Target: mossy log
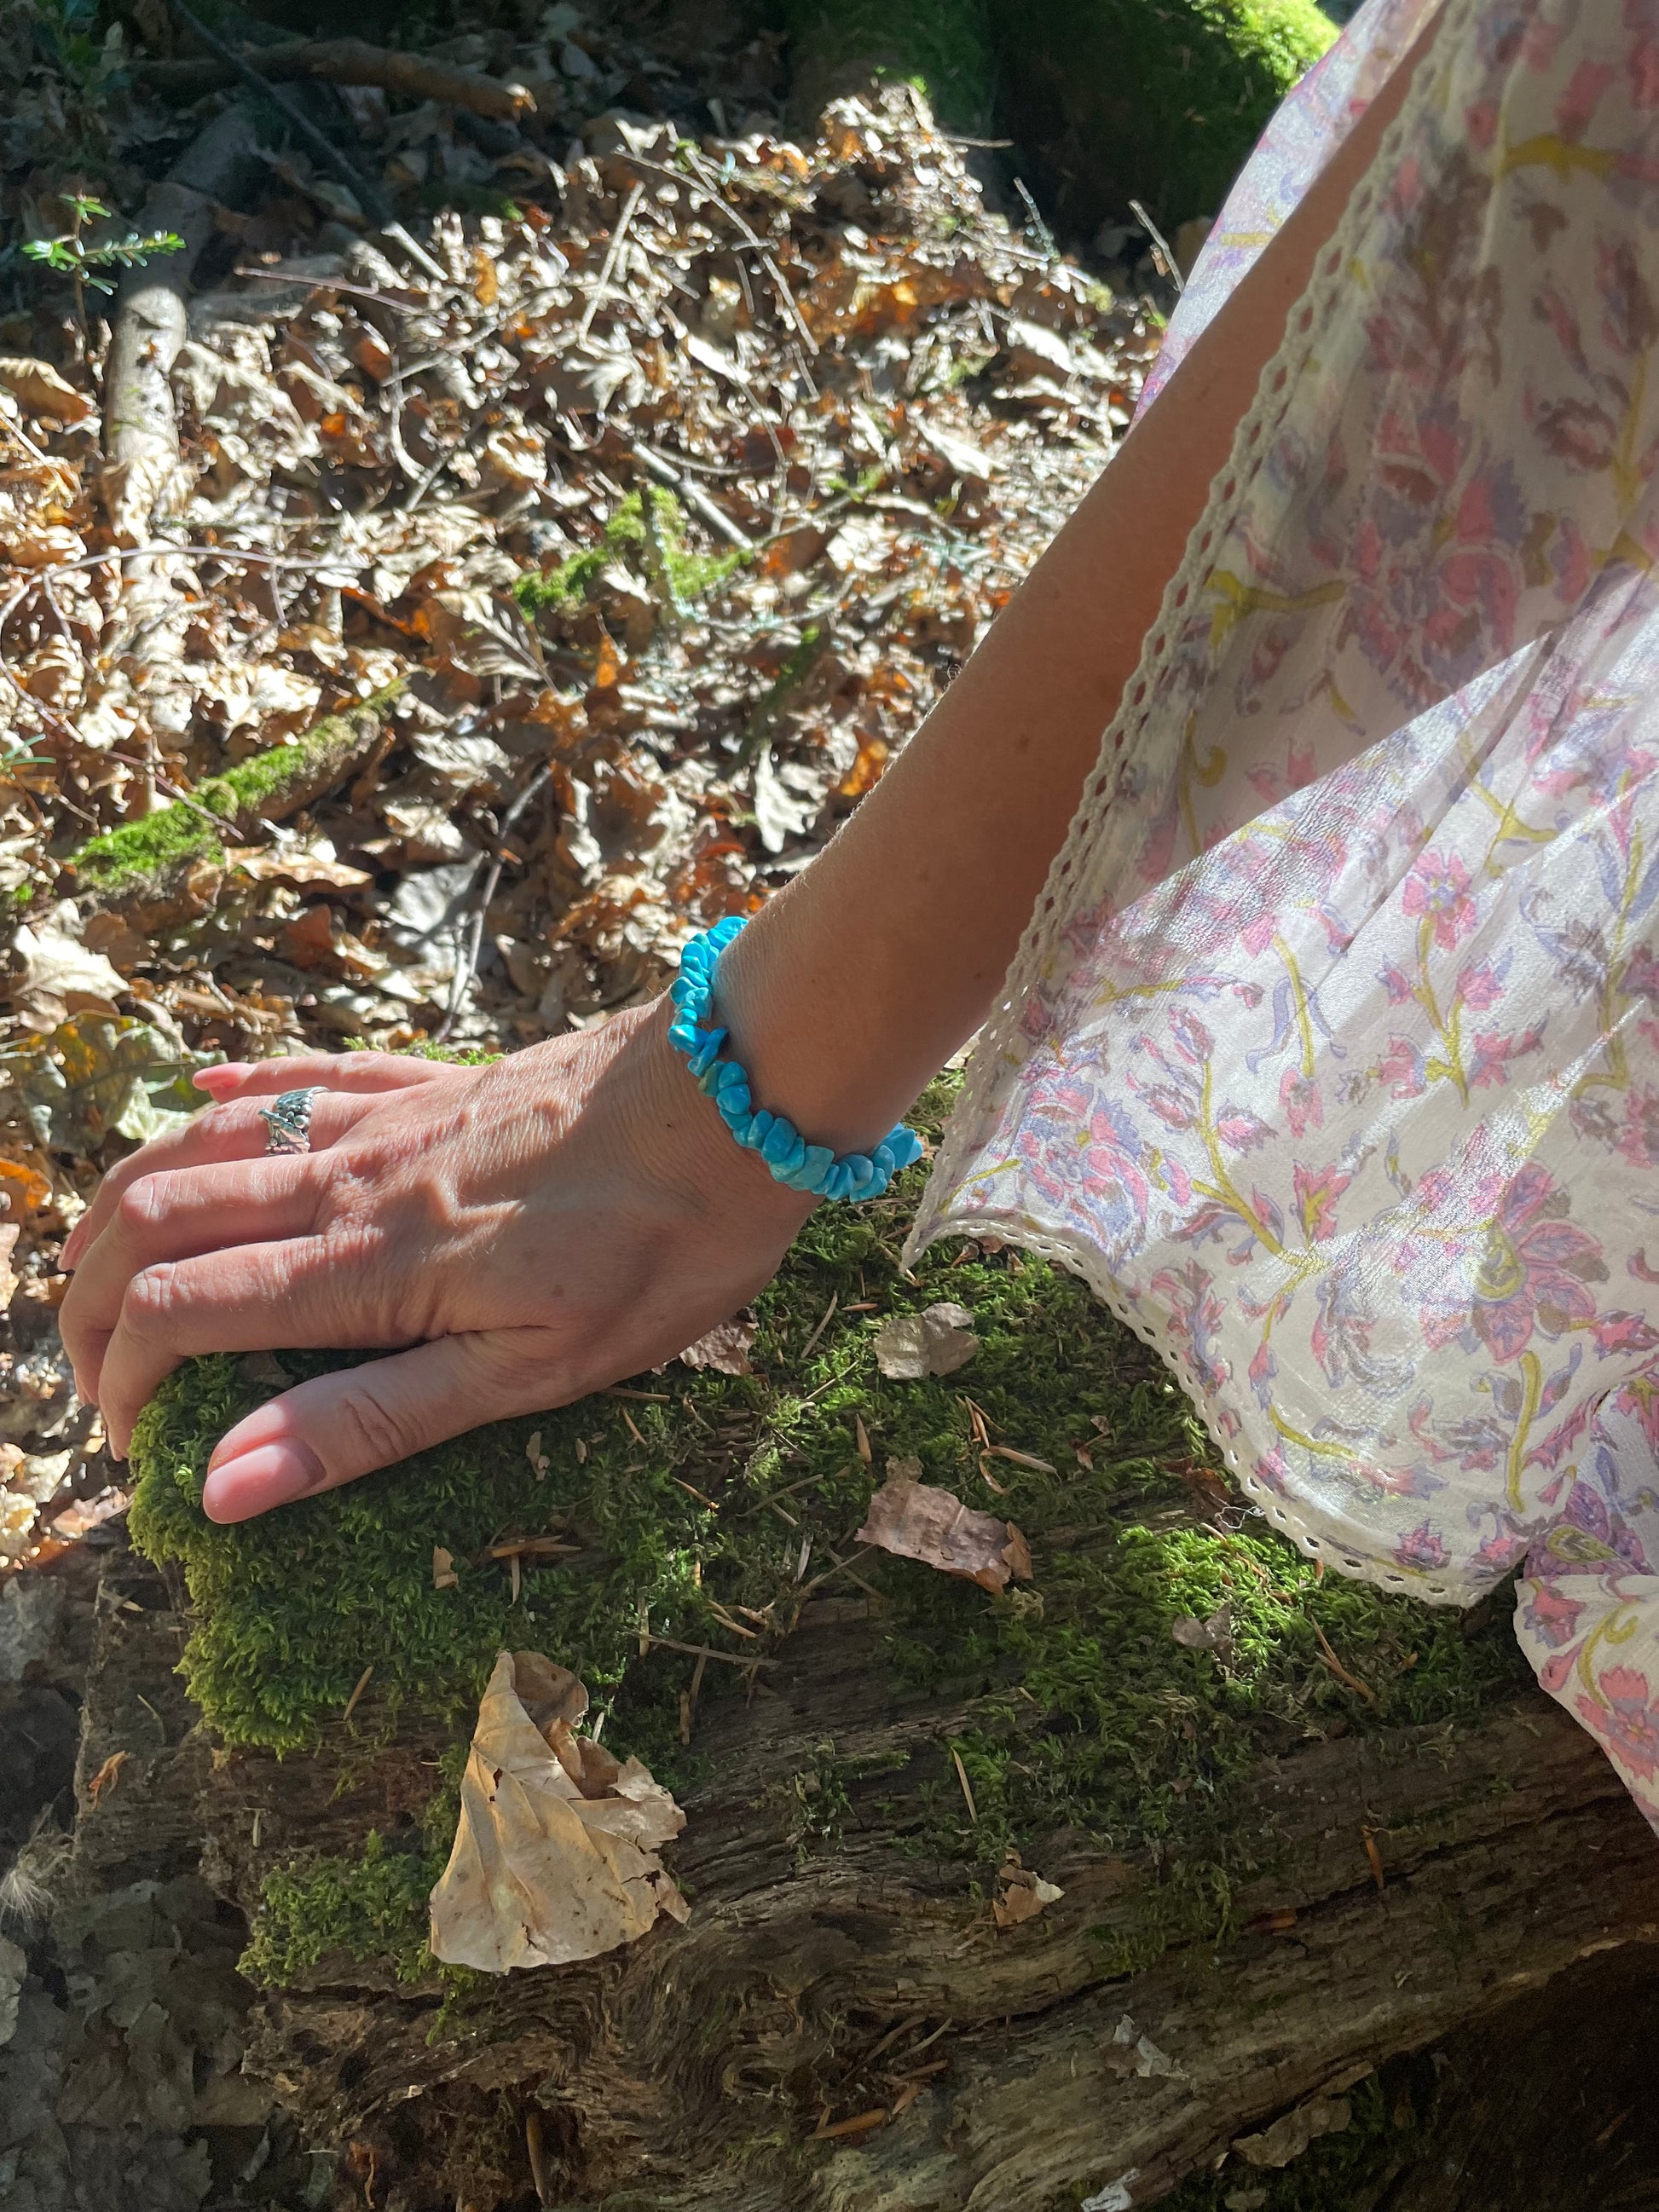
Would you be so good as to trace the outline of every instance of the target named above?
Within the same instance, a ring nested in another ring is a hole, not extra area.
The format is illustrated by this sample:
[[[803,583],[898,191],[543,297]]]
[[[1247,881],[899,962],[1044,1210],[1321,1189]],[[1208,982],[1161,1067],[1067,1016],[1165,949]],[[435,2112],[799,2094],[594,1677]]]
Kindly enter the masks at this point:
[[[1501,1606],[1469,1618],[1324,1577],[1228,1497],[1174,1388],[1073,1280],[1011,1253],[939,1251],[908,1285],[895,1268],[907,1198],[810,1227],[759,1310],[751,1376],[670,1371],[536,1421],[506,1422],[337,1494],[233,1531],[210,1529],[194,1503],[211,1441],[276,1380],[270,1362],[201,1362],[167,1386],[137,1439],[137,1540],[183,1570],[194,1607],[184,1666],[216,1755],[171,1766],[196,1792],[208,1880],[251,1918],[252,2063],[316,2140],[343,2149],[339,2202],[400,2212],[548,2203],[644,2212],[1066,2212],[1169,2200],[1185,2212],[1373,2205],[1352,2179],[1368,2157],[1400,2166],[1400,2100],[1368,2079],[1592,1957],[1659,1943],[1659,1852],[1596,1748],[1529,1685]],[[483,1674],[501,1646],[536,1646],[584,1674],[616,1747],[644,1755],[689,1814],[670,1857],[693,1915],[601,1961],[488,1979],[435,1968],[424,1949],[424,1896],[448,1846],[455,1777]],[[1002,1596],[848,1545],[890,1457],[1017,1521],[1032,1542],[1035,1585]],[[880,1319],[946,1297],[969,1306],[981,1348],[960,1374],[921,1382],[882,1378],[870,1342]],[[1253,2166],[1231,2145],[1316,2099],[1321,2123],[1350,2118],[1282,2171]],[[991,1907],[1009,1848],[1065,1893],[1024,1924],[999,1928]],[[1573,2208],[1599,2154],[1589,2143],[1550,2202]],[[538,1565],[512,1542],[557,1530],[575,1551]],[[453,1555],[459,1583],[434,1587],[434,1546]],[[1457,2212],[1510,2212],[1510,2200],[1462,2195]]]
[[[226,868],[225,838],[250,837],[264,823],[285,820],[331,790],[371,755],[386,734],[393,707],[405,686],[401,678],[371,696],[326,716],[291,742],[255,754],[198,786],[189,797],[88,840],[67,861],[76,890],[91,894],[100,904],[125,909],[141,928],[156,929],[205,911],[216,896]]]

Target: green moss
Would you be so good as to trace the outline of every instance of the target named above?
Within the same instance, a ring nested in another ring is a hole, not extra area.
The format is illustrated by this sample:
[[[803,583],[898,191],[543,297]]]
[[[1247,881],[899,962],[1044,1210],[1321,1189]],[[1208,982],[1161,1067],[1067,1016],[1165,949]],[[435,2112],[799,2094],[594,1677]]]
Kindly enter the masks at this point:
[[[380,726],[386,711],[404,687],[401,679],[353,707],[325,718],[293,743],[268,749],[200,783],[191,796],[192,803],[179,802],[89,840],[70,857],[79,888],[111,898],[162,885],[197,860],[224,865],[223,835],[246,834],[263,817],[290,811],[296,795],[307,793],[336,760],[343,772]]]
[[[1133,197],[1169,225],[1218,211],[1227,189],[1277,104],[1336,34],[1311,0],[1003,0],[991,17],[1000,78],[1002,120],[1018,139],[1029,176],[1063,226],[1086,232],[1103,219],[1127,220]]]
[[[335,1953],[389,1962],[401,1982],[416,1981],[434,1966],[426,1942],[428,1897],[444,1865],[447,1852],[420,1844],[405,1850],[389,1846],[377,1831],[368,1832],[360,1858],[317,1858],[273,1871],[264,1885],[262,1905],[240,1970],[261,1986],[289,1985]]]
[[[223,866],[224,845],[211,823],[189,808],[176,804],[92,838],[75,853],[71,863],[81,890],[115,896],[132,888],[167,879],[198,860]]]
[[[527,618],[556,611],[586,597],[605,568],[619,559],[630,559],[643,571],[669,608],[689,603],[713,591],[742,563],[744,556],[739,550],[712,556],[687,550],[684,511],[672,492],[649,484],[627,495],[606,524],[599,544],[572,555],[550,572],[523,574],[513,586],[514,595]]]
[[[750,1376],[671,1369],[554,1413],[494,1425],[345,1489],[236,1528],[214,1528],[199,1513],[200,1482],[212,1444],[270,1389],[230,1357],[194,1362],[167,1380],[134,1437],[133,1536],[150,1556],[183,1562],[195,1613],[183,1668],[209,1722],[228,1742],[289,1752],[323,1742],[368,1665],[375,1670],[350,1729],[384,1735],[416,1713],[448,1729],[459,1753],[497,1650],[533,1644],[580,1673],[606,1717],[606,1741],[643,1756],[672,1788],[695,1788],[700,1765],[678,1742],[678,1704],[695,1662],[659,1646],[640,1657],[640,1629],[739,1653],[720,1610],[742,1605],[787,1626],[800,1590],[824,1573],[823,1596],[880,1593],[871,1654],[896,1685],[933,1692],[968,1714],[954,1741],[976,1800],[971,1821],[945,1742],[899,1763],[848,1764],[830,1744],[770,1810],[780,1836],[805,1857],[829,1850],[870,1810],[895,1845],[984,1881],[1008,1844],[1030,1851],[1067,1828],[1132,1861],[1142,1875],[1131,1903],[1102,1935],[1109,1965],[1128,1965],[1188,1935],[1224,1931],[1237,1887],[1273,1860],[1276,1840],[1241,1816],[1240,1785],[1255,1761],[1316,1736],[1469,1722],[1528,1676],[1501,1617],[1482,1623],[1316,1571],[1259,1520],[1218,1534],[1211,1455],[1191,1407],[1150,1355],[1070,1276],[1016,1254],[935,1249],[906,1282],[896,1258],[921,1171],[867,1207],[820,1210],[761,1299]],[[1036,1581],[999,1599],[912,1562],[849,1549],[872,1491],[891,1457],[917,1458],[927,1479],[1017,1521],[1033,1545]],[[327,1940],[409,1958],[424,1935],[423,1909],[392,1940],[398,1893],[380,1861],[371,1874],[302,1868],[272,1896],[267,1971]],[[896,1382],[878,1374],[870,1340],[883,1318],[948,1297],[969,1307],[981,1348],[950,1378]],[[557,1530],[580,1547],[574,1557],[525,1567],[519,1602],[493,1543]],[[1229,1609],[1232,1648],[1220,1656],[1176,1642],[1176,1623]],[[981,1455],[970,1400],[996,1443],[1044,1465]],[[739,1669],[711,1666],[702,1698],[739,1693]],[[453,1554],[459,1586],[433,1588],[433,1547]],[[283,1356],[295,1376],[337,1363],[319,1353]]]
[[[832,9],[823,0],[778,0],[772,15],[791,37],[798,97],[810,105],[835,87],[837,74],[854,66],[874,66],[877,74],[896,74],[917,83],[945,127],[979,131],[991,118],[994,76],[989,15],[985,0],[846,0]]]

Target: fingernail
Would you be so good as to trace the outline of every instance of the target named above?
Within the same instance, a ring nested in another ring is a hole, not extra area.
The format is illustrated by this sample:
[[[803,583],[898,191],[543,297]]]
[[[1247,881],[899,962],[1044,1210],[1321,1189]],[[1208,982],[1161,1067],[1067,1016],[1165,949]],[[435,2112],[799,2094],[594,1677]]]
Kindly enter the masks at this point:
[[[311,1493],[324,1486],[326,1473],[313,1451],[296,1439],[257,1446],[211,1464],[204,1486],[203,1508],[210,1520],[228,1523],[249,1518]]]

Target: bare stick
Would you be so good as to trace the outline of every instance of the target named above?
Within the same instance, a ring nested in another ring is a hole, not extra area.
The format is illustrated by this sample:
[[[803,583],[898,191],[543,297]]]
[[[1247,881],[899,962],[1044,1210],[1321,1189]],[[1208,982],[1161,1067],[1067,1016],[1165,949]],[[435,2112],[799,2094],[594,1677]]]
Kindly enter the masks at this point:
[[[643,183],[636,181],[629,191],[611,237],[597,284],[587,301],[578,327],[575,343],[579,347],[586,341],[601,300],[608,289],[630,224],[644,191]]]
[[[418,100],[430,100],[507,123],[536,107],[533,94],[520,82],[503,82],[472,70],[433,61],[422,55],[378,47],[356,38],[319,41],[290,41],[254,50],[260,72],[271,82],[320,80],[351,86],[376,86],[390,94]],[[198,97],[235,79],[235,58],[216,51],[216,58],[143,62],[133,70],[134,78],[149,90],[177,97]]]

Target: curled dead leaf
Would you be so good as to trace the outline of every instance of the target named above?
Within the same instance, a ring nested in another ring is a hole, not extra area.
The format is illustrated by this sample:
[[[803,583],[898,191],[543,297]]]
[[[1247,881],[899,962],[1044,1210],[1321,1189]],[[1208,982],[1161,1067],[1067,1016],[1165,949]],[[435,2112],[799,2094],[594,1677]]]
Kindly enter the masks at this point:
[[[449,1863],[430,1897],[430,1945],[435,1958],[491,1972],[598,1956],[646,1935],[661,1912],[684,1921],[690,1911],[655,1853],[684,1826],[684,1814],[637,1759],[620,1763],[592,1738],[575,1733],[589,1700],[579,1679],[538,1652],[501,1653],[484,1693],[463,1784],[460,1817]]]
[[[889,1378],[912,1380],[951,1374],[969,1362],[979,1349],[979,1340],[970,1332],[971,1313],[959,1304],[946,1302],[934,1304],[918,1315],[896,1316],[883,1324],[873,1340],[879,1370]]]
[[[994,1923],[1000,1929],[1013,1926],[1032,1918],[1064,1895],[1064,1890],[1023,1865],[1017,1852],[1010,1850],[1000,1872],[1002,1891],[992,1900]]]
[[[28,413],[52,416],[66,424],[79,422],[93,411],[92,402],[48,362],[33,356],[0,356],[0,389],[9,392]]]
[[[1000,1595],[1012,1577],[1030,1581],[1032,1570],[1028,1543],[1015,1524],[965,1506],[950,1492],[914,1480],[905,1462],[890,1462],[889,1479],[873,1497],[856,1540],[902,1557],[911,1558]]]
[[[749,1357],[757,1331],[757,1323],[751,1316],[740,1315],[718,1325],[677,1356],[682,1364],[695,1370],[710,1370],[732,1376],[749,1375],[752,1371]]]

